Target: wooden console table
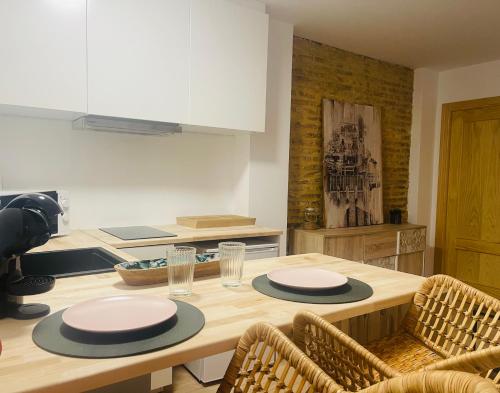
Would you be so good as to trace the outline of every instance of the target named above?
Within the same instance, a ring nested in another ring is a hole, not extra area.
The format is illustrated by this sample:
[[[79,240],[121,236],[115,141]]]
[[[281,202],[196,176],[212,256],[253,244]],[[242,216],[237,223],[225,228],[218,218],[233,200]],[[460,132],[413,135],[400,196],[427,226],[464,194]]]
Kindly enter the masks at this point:
[[[329,229],[308,230],[300,229],[294,230],[292,249],[293,254],[301,254],[314,252],[369,264],[418,275],[423,275],[425,263],[424,254],[426,242],[426,227],[421,225],[405,224],[380,224],[382,225]]]

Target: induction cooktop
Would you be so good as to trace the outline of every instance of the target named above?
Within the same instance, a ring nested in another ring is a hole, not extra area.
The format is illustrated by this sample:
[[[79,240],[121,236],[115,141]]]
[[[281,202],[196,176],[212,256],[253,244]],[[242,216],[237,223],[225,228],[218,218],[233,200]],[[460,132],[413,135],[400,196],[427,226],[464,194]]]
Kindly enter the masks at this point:
[[[129,226],[126,227],[99,228],[100,230],[118,238],[122,240],[128,240],[149,239],[153,238],[174,237],[178,235],[147,226]]]

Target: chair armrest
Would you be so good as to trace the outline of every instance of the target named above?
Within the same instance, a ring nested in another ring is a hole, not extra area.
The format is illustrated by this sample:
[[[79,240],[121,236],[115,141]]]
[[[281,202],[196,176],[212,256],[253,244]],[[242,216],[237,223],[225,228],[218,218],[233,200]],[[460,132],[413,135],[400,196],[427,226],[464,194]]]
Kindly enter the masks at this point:
[[[271,325],[264,323],[258,323],[247,330],[239,341],[235,352],[217,392],[221,393],[258,391],[263,393],[268,392],[287,391],[301,393],[311,392],[320,393],[334,393],[342,391],[342,387],[338,385],[303,353],[279,330]]]
[[[325,320],[319,316],[309,311],[301,311],[295,316],[293,324],[293,337],[294,343],[329,375],[347,390],[357,390],[368,387],[385,379],[400,375],[397,371],[386,364],[357,342]]]
[[[498,385],[500,385],[500,371],[498,370],[500,367],[500,346],[495,346],[480,350],[469,352],[442,360],[425,367],[425,370],[451,370],[468,372],[482,375],[493,380]],[[492,370],[497,369],[496,372]]]
[[[402,393],[409,392],[414,393],[418,392],[433,393],[446,393],[450,392],[457,393],[498,393],[493,383],[479,376],[463,372],[449,371],[427,371],[406,374],[392,379],[381,382],[359,392],[366,393]]]

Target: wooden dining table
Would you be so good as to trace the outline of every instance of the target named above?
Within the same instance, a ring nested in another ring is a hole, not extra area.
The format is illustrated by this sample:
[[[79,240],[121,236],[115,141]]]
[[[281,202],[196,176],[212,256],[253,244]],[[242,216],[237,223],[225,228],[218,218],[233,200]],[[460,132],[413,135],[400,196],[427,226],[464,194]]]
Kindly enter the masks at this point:
[[[206,324],[197,335],[186,341],[172,347],[141,355],[109,359],[87,359],[67,357],[49,353],[36,346],[32,340],[32,331],[38,320],[26,320],[0,319],[0,338],[4,349],[0,357],[0,393],[21,392],[69,392],[90,390],[219,353],[235,348],[238,340],[248,327],[257,322],[264,321],[272,324],[289,334],[294,315],[300,310],[308,309],[334,322],[408,303],[423,281],[422,277],[319,254],[305,254],[250,261],[246,262],[242,286],[234,288],[222,287],[219,277],[198,279],[193,283],[193,295],[181,299],[198,307],[205,314]],[[253,278],[277,268],[314,266],[338,272],[369,284],[375,291],[370,298],[358,302],[341,304],[309,304],[290,302],[270,297],[256,291],[251,284]],[[58,279],[54,290],[44,294],[29,297],[29,301],[49,304],[53,313],[82,301],[98,297],[123,294],[146,294],[168,297],[168,288],[166,284],[136,287],[125,285],[117,273],[100,274]]]

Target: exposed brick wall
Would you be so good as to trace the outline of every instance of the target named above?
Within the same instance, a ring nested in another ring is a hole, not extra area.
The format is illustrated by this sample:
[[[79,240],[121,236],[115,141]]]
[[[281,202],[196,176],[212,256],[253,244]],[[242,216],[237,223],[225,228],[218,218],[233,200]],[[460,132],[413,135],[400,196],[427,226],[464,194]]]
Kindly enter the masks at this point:
[[[413,70],[408,68],[373,59],[295,36],[293,51],[292,94],[288,211],[288,227],[298,227],[303,221],[304,208],[311,205],[319,208],[322,216],[323,208],[322,164],[322,99],[327,98],[362,104],[374,105],[381,109],[382,121],[382,145],[384,216],[388,222],[388,211],[392,208],[400,208],[403,212],[403,221],[407,220],[407,198],[409,171],[410,137],[413,81]]]

